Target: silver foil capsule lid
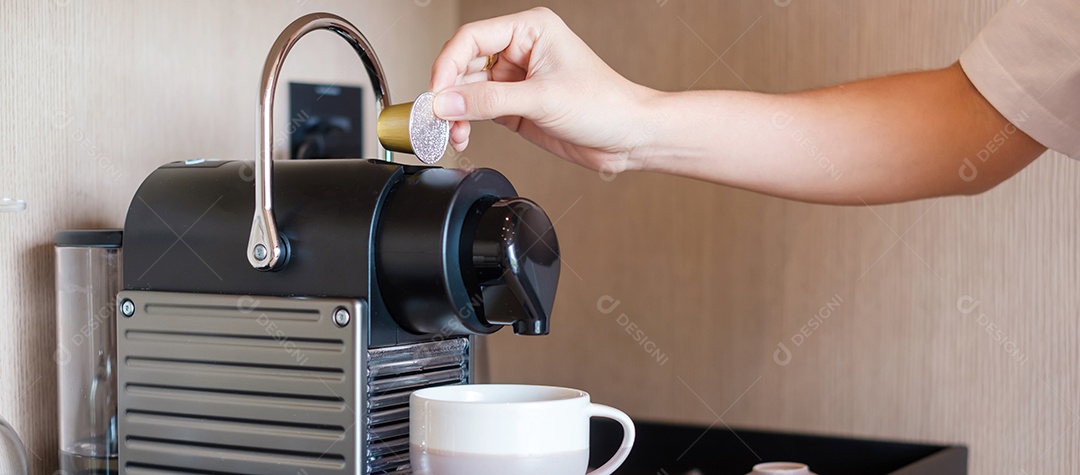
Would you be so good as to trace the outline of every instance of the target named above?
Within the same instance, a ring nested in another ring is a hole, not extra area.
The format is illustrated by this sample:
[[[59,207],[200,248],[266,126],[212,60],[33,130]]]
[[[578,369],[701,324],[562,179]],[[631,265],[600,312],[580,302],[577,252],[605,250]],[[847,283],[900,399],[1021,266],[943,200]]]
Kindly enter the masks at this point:
[[[414,101],[410,116],[409,129],[410,140],[415,156],[421,161],[428,164],[433,164],[440,160],[444,154],[449,143],[449,137],[450,125],[448,121],[438,118],[433,111],[435,94],[431,92],[425,92]]]

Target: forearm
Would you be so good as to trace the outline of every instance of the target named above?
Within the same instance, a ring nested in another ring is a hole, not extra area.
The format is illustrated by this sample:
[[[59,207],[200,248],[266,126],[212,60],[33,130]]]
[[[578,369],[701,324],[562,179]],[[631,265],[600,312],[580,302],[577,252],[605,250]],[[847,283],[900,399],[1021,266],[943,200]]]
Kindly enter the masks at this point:
[[[969,194],[984,191],[1019,171],[1046,149],[1016,129],[975,91],[958,66],[941,70],[887,77],[797,94],[775,95],[728,91],[701,91],[655,94],[647,100],[647,117],[631,155],[633,168],[677,174],[792,199],[835,204],[854,204],[894,202],[951,194]],[[977,177],[962,177],[960,171],[965,158],[979,165]],[[974,158],[992,142],[993,155],[984,163]]]

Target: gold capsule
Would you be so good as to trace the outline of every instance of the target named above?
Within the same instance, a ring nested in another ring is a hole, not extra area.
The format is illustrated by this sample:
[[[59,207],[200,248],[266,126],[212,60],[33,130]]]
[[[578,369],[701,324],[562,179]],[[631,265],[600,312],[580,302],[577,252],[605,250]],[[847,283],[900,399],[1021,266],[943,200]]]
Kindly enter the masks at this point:
[[[435,116],[433,109],[435,93],[425,92],[416,98],[413,102],[394,105],[382,110],[378,118],[377,129],[379,140],[383,147],[390,151],[413,154],[423,163],[434,164],[442,158],[449,142],[450,123]]]

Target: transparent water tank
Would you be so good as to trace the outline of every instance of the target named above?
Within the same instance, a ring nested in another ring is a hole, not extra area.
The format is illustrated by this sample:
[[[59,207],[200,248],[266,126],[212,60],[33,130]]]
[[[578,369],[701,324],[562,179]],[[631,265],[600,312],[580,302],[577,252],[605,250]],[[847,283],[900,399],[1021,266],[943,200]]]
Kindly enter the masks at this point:
[[[56,233],[57,347],[56,356],[58,385],[59,454],[62,473],[70,475],[109,475],[118,473],[117,430],[117,397],[116,296],[121,288],[121,230],[69,230]]]

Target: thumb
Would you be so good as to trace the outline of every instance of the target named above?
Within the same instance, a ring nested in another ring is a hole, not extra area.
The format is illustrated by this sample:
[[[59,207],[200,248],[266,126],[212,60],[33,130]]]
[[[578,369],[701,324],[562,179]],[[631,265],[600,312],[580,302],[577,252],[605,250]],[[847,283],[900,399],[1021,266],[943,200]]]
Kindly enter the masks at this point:
[[[435,115],[445,120],[458,121],[486,120],[507,116],[520,116],[530,119],[536,119],[537,105],[541,98],[529,81],[505,82],[483,81],[449,88],[437,94],[433,106]]]

